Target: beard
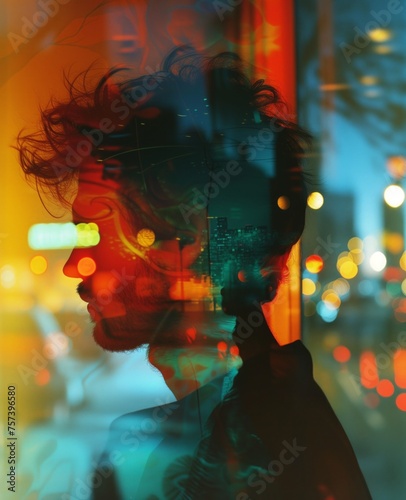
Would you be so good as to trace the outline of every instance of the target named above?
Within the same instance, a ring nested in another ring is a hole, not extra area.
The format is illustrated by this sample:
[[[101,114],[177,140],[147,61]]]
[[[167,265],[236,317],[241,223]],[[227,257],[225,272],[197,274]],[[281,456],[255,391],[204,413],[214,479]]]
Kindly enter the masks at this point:
[[[149,343],[157,327],[164,317],[166,313],[147,314],[134,311],[130,311],[124,316],[109,318],[103,318],[95,322],[93,330],[93,336],[94,340],[99,346],[108,351],[115,352],[130,351]]]
[[[168,328],[172,330],[177,322],[178,315],[177,311],[181,309],[179,301],[170,300],[169,290],[172,283],[170,278],[151,269],[143,262],[138,262],[134,272],[134,279],[129,281],[118,291],[110,293],[111,299],[107,301],[104,297],[100,298],[100,290],[95,289],[94,283],[90,280],[79,284],[78,292],[89,304],[91,319],[94,324],[93,337],[96,343],[105,350],[115,352],[129,351],[151,343],[152,339],[159,337],[161,331]],[[95,297],[99,297],[98,301]]]
[[[93,324],[93,340],[105,350],[113,352],[131,351],[147,344],[150,349],[162,351],[177,349],[190,348],[191,344],[211,349],[216,347],[218,342],[224,338],[224,334],[218,331],[218,321],[235,321],[220,311],[185,312],[183,301],[172,299],[170,292],[177,280],[152,268],[140,259],[133,262],[134,266],[127,275],[122,269],[123,278],[114,291],[110,289],[106,295],[106,285],[117,270],[108,272],[104,283],[93,276],[79,284],[78,293],[89,305],[89,310]],[[188,332],[195,329],[198,333],[194,339],[188,338]]]

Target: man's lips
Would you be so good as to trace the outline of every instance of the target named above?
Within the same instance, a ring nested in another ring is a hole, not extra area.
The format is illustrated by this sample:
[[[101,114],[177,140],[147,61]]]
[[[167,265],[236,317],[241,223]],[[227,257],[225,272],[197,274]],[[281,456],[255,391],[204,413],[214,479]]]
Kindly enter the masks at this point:
[[[90,316],[93,321],[98,321],[103,318],[102,317],[100,312],[94,305],[95,302],[88,291],[84,286],[82,282],[77,288],[77,292],[80,297],[84,302],[88,303],[87,308],[87,310]]]
[[[87,288],[83,282],[80,282],[77,287],[77,292],[80,297],[84,302],[88,302],[88,303],[92,301],[92,298],[88,288]]]
[[[102,318],[101,314],[99,312],[93,305],[89,303],[87,307],[87,310],[92,320],[96,322],[101,320]]]
[[[85,288],[79,286],[78,293],[80,297],[83,301],[88,303],[87,310],[91,318],[95,322],[99,321],[103,319],[126,316],[127,312],[125,305],[119,300],[115,300],[113,299],[107,303],[99,306],[96,299],[91,296]]]

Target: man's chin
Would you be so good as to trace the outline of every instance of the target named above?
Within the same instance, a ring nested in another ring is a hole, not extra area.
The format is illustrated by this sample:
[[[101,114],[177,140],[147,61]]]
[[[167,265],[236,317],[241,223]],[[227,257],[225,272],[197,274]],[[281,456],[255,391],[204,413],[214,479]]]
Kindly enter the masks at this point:
[[[141,328],[140,329],[135,326],[130,330],[120,323],[122,322],[112,319],[103,319],[96,322],[93,331],[93,337],[96,343],[105,350],[113,352],[119,352],[133,350],[138,348],[143,345],[148,343],[151,337],[151,332]]]

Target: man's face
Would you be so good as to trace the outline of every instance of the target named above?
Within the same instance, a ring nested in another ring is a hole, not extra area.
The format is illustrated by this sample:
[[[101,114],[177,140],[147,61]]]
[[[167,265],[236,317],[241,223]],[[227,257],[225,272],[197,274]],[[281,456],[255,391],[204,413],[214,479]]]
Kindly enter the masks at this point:
[[[178,297],[179,279],[187,277],[190,273],[185,267],[193,260],[193,244],[181,251],[178,239],[163,242],[154,241],[154,232],[146,226],[134,228],[134,223],[119,197],[118,186],[115,181],[103,179],[101,169],[94,168],[80,175],[77,195],[72,206],[73,223],[97,223],[101,241],[96,246],[85,248],[75,248],[64,267],[64,275],[82,280],[78,287],[78,292],[82,299],[88,303],[88,310],[94,324],[94,339],[104,349],[115,351],[133,349],[150,342],[151,338],[157,334],[163,319],[168,311],[177,307],[182,297]]]

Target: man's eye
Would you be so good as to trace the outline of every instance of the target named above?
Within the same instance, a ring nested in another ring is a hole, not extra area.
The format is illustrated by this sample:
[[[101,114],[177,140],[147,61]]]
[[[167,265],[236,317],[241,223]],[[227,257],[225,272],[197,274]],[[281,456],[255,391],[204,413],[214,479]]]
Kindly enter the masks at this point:
[[[99,228],[93,221],[89,223],[79,223],[75,225],[76,229],[76,242],[75,247],[90,247],[95,246],[99,243],[100,239]]]

